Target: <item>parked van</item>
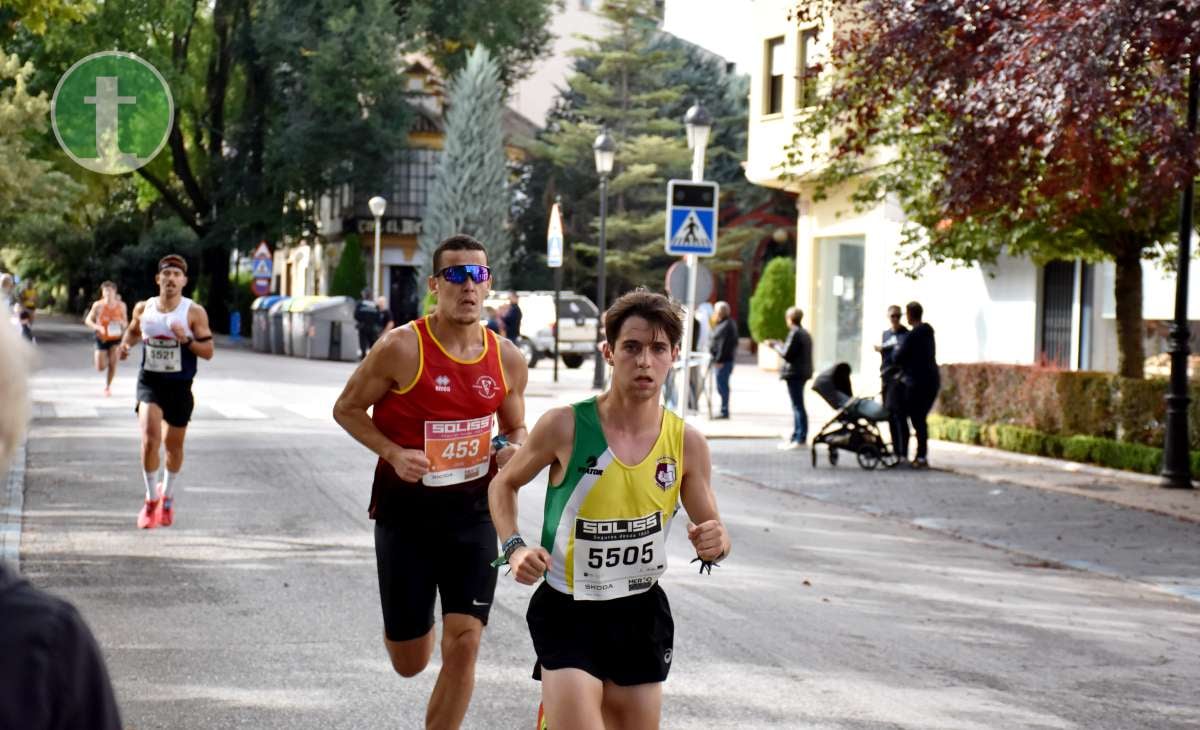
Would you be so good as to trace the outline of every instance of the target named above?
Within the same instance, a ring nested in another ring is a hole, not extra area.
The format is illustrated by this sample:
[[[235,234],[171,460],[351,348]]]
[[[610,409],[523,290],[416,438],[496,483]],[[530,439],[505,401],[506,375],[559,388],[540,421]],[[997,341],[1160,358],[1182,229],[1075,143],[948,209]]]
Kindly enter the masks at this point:
[[[585,361],[594,357],[598,311],[591,299],[570,291],[560,291],[558,313],[554,312],[554,291],[518,291],[519,303],[522,312],[521,337],[517,343],[530,367],[534,367],[540,359],[552,357],[554,352],[554,328],[559,327],[559,352],[565,367],[578,369]],[[509,291],[494,291],[482,304],[499,310],[508,305]]]

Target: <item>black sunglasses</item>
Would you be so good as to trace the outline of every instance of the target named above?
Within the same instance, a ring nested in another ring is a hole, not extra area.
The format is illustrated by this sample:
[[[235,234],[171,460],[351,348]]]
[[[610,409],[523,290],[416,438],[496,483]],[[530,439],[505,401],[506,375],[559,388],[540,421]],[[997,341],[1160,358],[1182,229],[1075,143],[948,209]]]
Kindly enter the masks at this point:
[[[444,267],[435,276],[443,278],[448,282],[454,284],[463,284],[469,276],[477,285],[491,280],[491,271],[488,266],[475,264],[463,264]]]

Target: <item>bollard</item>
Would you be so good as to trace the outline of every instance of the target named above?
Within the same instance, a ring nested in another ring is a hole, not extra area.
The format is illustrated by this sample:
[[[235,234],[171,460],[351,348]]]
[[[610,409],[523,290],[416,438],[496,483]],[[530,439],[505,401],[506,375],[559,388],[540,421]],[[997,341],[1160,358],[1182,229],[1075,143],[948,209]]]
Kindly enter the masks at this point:
[[[230,315],[230,325],[229,329],[230,335],[230,340],[235,343],[240,342],[241,316],[239,311],[233,311]]]

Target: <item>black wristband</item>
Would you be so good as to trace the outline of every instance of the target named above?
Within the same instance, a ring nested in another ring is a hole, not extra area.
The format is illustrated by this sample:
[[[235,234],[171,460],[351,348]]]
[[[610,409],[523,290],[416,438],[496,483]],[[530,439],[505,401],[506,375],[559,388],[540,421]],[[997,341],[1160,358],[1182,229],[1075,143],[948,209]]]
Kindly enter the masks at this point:
[[[527,546],[520,534],[515,534],[504,542],[502,549],[503,554],[506,562],[510,559],[513,552],[519,547],[527,547]]]

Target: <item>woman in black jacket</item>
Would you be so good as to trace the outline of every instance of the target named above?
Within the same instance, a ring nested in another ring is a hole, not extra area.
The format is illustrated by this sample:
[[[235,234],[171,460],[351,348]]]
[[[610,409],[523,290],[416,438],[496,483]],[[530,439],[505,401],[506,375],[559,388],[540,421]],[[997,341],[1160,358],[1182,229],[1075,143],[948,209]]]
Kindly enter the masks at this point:
[[[789,441],[778,447],[783,450],[797,449],[805,445],[807,438],[808,422],[803,393],[805,384],[813,375],[812,342],[810,334],[801,327],[803,312],[797,307],[792,307],[787,310],[785,316],[790,329],[787,340],[782,344],[775,340],[767,340],[765,343],[777,351],[784,359],[779,377],[786,383],[793,409],[794,429]]]
[[[917,438],[916,454],[912,464],[913,468],[926,468],[928,432],[926,418],[936,399],[940,386],[940,377],[937,363],[934,330],[929,324],[923,322],[923,308],[917,301],[906,304],[906,317],[911,330],[903,342],[895,350],[894,361],[902,370],[901,380],[903,385],[904,409],[911,423]],[[907,442],[899,445],[898,452],[903,458],[907,453]]]

